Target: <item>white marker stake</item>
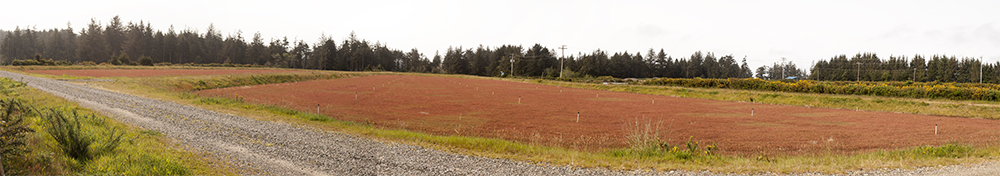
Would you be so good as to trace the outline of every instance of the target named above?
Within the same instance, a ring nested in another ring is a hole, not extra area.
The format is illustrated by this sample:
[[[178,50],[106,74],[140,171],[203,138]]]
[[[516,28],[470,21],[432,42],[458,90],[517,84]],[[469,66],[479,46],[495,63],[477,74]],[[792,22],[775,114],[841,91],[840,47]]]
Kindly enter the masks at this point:
[[[655,98],[652,99],[652,104],[655,104]]]
[[[317,114],[320,114],[320,104],[317,104]]]
[[[754,116],[754,110],[752,107],[751,116]]]
[[[373,91],[377,90],[376,89],[376,86],[373,86]]]
[[[935,125],[935,135],[939,134],[938,133],[938,127],[936,123]]]
[[[522,103],[521,102],[521,97],[519,95],[518,104]]]
[[[576,121],[578,124],[579,120],[580,112],[578,112]]]
[[[494,95],[495,94],[495,90],[493,91],[491,91],[491,95]]]
[[[358,99],[358,93],[356,91],[355,98],[356,99]]]
[[[599,98],[599,94],[596,94],[596,97]]]

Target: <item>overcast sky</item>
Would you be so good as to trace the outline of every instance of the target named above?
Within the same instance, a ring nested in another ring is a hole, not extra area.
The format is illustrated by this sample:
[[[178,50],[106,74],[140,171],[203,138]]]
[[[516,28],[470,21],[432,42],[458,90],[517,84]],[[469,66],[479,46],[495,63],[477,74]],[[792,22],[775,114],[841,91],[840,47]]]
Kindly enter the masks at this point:
[[[538,43],[552,49],[567,44],[566,54],[588,53],[598,49],[613,52],[645,53],[649,48],[662,49],[672,57],[686,57],[697,51],[714,52],[717,56],[734,55],[738,60],[746,56],[751,67],[774,63],[784,56],[806,70],[812,62],[842,54],[852,55],[861,52],[873,52],[886,59],[890,55],[923,55],[946,54],[950,56],[983,58],[990,63],[1000,60],[1000,1],[677,1],[408,1],[377,1],[361,0],[339,1],[200,1],[176,0],[144,2],[128,1],[37,1],[4,2],[0,12],[0,29],[11,30],[18,26],[32,26],[38,29],[65,28],[68,21],[77,32],[93,18],[104,24],[117,14],[126,22],[150,21],[154,29],[166,31],[171,24],[177,29],[193,29],[203,33],[212,22],[225,36],[240,29],[248,40],[258,31],[266,38],[286,37],[303,40],[311,44],[324,34],[340,42],[353,30],[362,39],[386,43],[389,47],[405,51],[416,48],[430,58],[437,50],[443,54],[449,46],[476,47],[480,45],[495,47],[506,44],[529,46]]]

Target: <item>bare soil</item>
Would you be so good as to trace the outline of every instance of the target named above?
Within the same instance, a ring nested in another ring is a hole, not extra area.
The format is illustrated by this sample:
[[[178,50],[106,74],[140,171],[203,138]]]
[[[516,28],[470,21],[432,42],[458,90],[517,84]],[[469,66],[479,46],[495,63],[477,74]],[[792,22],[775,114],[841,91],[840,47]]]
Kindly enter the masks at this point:
[[[925,145],[936,145],[954,142],[977,145],[996,144],[1000,136],[1000,121],[994,120],[877,112],[872,112],[733,102],[568,88],[526,83],[479,79],[389,75],[226,88],[196,92],[202,96],[241,97],[250,103],[269,104],[310,112],[317,112],[343,120],[374,124],[381,127],[406,129],[441,135],[461,135],[508,139],[523,142],[583,149],[600,149],[625,147],[625,128],[638,122],[651,124],[659,130],[660,139],[678,145],[692,138],[702,144],[717,143],[724,152],[732,154],[792,154],[847,153]]]

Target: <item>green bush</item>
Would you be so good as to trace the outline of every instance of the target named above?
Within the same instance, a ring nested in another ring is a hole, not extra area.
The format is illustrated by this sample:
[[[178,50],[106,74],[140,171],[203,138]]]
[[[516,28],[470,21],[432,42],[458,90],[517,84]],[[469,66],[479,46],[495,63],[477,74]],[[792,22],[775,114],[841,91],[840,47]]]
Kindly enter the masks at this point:
[[[141,66],[153,66],[153,62],[151,58],[148,56],[141,56],[139,61]]]

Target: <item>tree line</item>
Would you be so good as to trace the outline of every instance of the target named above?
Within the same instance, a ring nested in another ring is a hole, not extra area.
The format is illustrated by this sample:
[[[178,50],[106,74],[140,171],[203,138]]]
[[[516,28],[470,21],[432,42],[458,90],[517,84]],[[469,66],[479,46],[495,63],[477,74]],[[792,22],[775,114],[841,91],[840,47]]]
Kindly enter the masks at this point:
[[[834,56],[828,60],[819,60],[811,70],[810,79],[830,81],[903,81],[926,82],[969,82],[1000,83],[1000,61],[993,63],[982,63],[980,58],[958,58],[954,56],[938,55],[927,56],[916,55],[911,58],[904,56],[891,56],[887,59],[879,58],[875,53],[859,53],[849,58],[845,55]]]
[[[371,70],[409,72],[464,74],[488,76],[559,77],[561,73],[571,76],[611,76],[621,78],[664,77],[689,78],[699,77],[706,78],[750,77],[754,76],[743,58],[742,65],[730,55],[718,57],[711,53],[696,52],[687,58],[673,58],[662,51],[656,52],[651,48],[645,55],[641,53],[620,52],[610,53],[600,50],[562,58],[556,55],[556,50],[536,44],[528,48],[512,45],[493,47],[479,46],[475,48],[452,47],[429,58],[416,49],[405,51],[390,48],[383,44],[360,39],[353,32],[340,43],[325,35],[317,43],[310,45],[301,40],[291,42],[285,37],[265,41],[259,33],[255,33],[248,41],[240,31],[224,36],[213,25],[209,25],[203,34],[193,29],[175,30],[172,25],[167,31],[154,30],[148,22],[123,22],[117,15],[104,25],[93,18],[86,28],[76,31],[72,28],[39,30],[18,28],[12,31],[0,31],[0,61],[7,65],[16,59],[31,59],[38,55],[57,60],[63,60],[75,63],[87,62],[117,64],[141,64],[131,61],[140,58],[148,58],[150,63],[243,64],[288,68],[357,71]]]
[[[686,57],[674,57],[666,54],[663,49],[640,52],[611,52],[600,50],[561,57],[556,50],[537,44],[527,47],[516,45],[504,45],[497,47],[480,46],[472,48],[452,47],[428,57],[416,49],[405,51],[391,48],[382,43],[361,39],[352,32],[346,39],[338,42],[327,35],[312,45],[302,40],[289,41],[287,37],[266,40],[257,32],[249,40],[239,31],[224,36],[211,24],[202,32],[192,29],[175,30],[172,26],[166,31],[154,30],[148,22],[124,22],[116,15],[104,25],[93,18],[85,28],[77,31],[72,28],[39,30],[19,27],[11,31],[0,30],[0,63],[9,64],[16,59],[29,60],[37,56],[76,63],[142,64],[147,65],[153,63],[240,64],[287,68],[356,71],[372,70],[385,71],[463,74],[486,76],[551,77],[591,77],[609,76],[620,78],[643,78],[652,77],[675,78],[741,78],[782,79],[793,77],[829,81],[864,81],[971,82],[1000,83],[1000,62],[985,65],[975,58],[957,58],[953,56],[935,55],[928,57],[916,55],[911,58],[904,56],[891,56],[885,60],[872,53],[860,53],[850,57],[841,55],[816,62],[808,72],[802,71],[793,63],[784,61],[750,70],[745,58],[738,62],[732,55],[718,56],[709,52],[696,52]],[[141,58],[149,59],[145,62],[131,62]]]

